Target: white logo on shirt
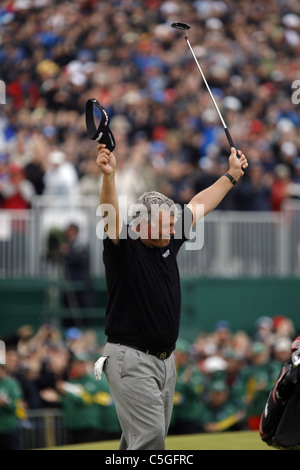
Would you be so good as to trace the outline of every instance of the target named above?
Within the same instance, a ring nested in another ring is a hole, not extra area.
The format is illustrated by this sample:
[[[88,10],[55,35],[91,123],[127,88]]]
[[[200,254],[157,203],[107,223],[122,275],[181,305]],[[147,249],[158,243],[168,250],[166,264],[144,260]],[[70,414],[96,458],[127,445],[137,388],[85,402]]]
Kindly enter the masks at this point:
[[[165,258],[167,258],[170,254],[170,253],[169,249],[164,253],[161,255]]]

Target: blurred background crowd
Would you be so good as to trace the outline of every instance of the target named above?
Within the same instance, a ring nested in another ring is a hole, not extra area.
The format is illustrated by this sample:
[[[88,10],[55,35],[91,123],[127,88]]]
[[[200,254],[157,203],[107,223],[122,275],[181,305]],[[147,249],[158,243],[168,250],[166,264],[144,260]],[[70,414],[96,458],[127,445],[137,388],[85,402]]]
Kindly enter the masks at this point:
[[[187,203],[194,194],[211,183],[227,170],[228,146],[224,133],[195,63],[185,42],[183,33],[172,29],[169,24],[179,20],[191,24],[189,38],[236,144],[247,156],[250,166],[241,184],[220,205],[221,209],[248,210],[280,210],[285,197],[299,197],[300,179],[300,123],[299,106],[291,96],[299,97],[292,84],[300,78],[300,3],[296,0],[240,1],[122,0],[105,1],[89,0],[62,1],[58,0],[8,0],[0,3],[1,40],[0,44],[1,78],[6,87],[6,103],[0,109],[0,208],[29,208],[34,195],[99,195],[99,174],[95,165],[96,152],[95,143],[87,139],[84,116],[86,99],[95,97],[108,111],[117,144],[118,190],[131,204],[142,191],[156,188],[181,204]]]
[[[297,334],[293,323],[289,318],[282,316],[261,316],[253,326],[254,334],[250,336],[244,331],[233,331],[229,322],[225,320],[218,321],[213,332],[199,332],[193,342],[180,338],[173,353],[177,371],[177,380],[170,434],[205,433],[238,430],[258,430],[260,417],[268,396],[279,375],[283,364],[291,355],[291,340]],[[21,429],[31,428],[27,415],[30,410],[56,408],[61,409],[67,433],[67,444],[120,438],[120,427],[105,375],[97,382],[94,377],[94,364],[103,350],[103,346],[99,345],[93,329],[82,330],[76,327],[69,328],[64,335],[55,327],[45,324],[36,331],[29,325],[23,325],[14,335],[6,338],[6,366],[0,366],[0,444],[7,444],[4,439],[6,433],[10,438],[10,444],[20,445]]]

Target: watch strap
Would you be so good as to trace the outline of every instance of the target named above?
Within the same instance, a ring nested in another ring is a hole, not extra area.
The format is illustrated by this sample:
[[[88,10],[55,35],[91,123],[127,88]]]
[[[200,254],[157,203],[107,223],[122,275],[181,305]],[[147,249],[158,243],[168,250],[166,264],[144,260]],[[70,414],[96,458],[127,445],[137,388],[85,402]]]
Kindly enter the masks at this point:
[[[230,180],[233,185],[234,185],[238,182],[227,172],[223,175],[225,176]]]

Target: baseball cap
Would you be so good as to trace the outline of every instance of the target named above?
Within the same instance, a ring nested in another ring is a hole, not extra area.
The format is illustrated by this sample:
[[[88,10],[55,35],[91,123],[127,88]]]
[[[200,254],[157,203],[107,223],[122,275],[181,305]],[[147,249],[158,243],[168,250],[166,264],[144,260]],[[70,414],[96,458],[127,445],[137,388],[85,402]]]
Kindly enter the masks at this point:
[[[221,320],[217,322],[215,326],[215,331],[226,330],[230,330],[231,327],[229,322],[226,320]]]
[[[271,317],[267,316],[262,316],[258,318],[255,325],[256,325],[256,328],[267,328],[272,329],[273,325],[273,321]]]
[[[258,342],[254,342],[254,344],[252,346],[252,352],[254,355],[259,354],[261,354],[265,352],[266,350],[266,345],[262,342],[256,341]]]
[[[276,352],[289,351],[291,350],[292,344],[291,340],[289,338],[285,337],[281,337],[276,341],[274,345],[274,349]]]
[[[228,389],[226,382],[223,380],[212,380],[212,382],[210,383],[208,388],[210,392],[216,391],[214,392],[220,392],[227,391]]]
[[[89,355],[85,352],[75,352],[72,357],[71,361],[74,362],[88,362],[90,359]]]
[[[190,346],[188,342],[186,340],[182,339],[178,339],[177,343],[176,344],[176,350],[179,351],[186,353],[188,353],[190,348]]]
[[[54,165],[60,165],[65,162],[66,157],[65,153],[59,150],[54,150],[50,152],[48,156],[48,162]]]
[[[65,335],[66,340],[75,340],[81,337],[82,335],[82,334],[81,330],[75,327],[72,327],[68,329]]]
[[[116,145],[114,137],[112,132],[109,127],[110,120],[108,115],[106,111],[99,103],[96,99],[92,98],[86,102],[86,111],[85,115],[86,119],[87,134],[90,139],[100,143],[105,144],[110,151],[114,150]],[[95,117],[98,121],[99,118],[99,124],[96,128],[95,122]]]

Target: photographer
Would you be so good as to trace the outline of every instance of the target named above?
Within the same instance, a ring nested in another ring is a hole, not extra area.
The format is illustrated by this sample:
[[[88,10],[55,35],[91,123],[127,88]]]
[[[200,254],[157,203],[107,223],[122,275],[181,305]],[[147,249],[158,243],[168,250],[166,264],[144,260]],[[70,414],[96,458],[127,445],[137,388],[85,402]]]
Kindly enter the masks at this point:
[[[298,411],[300,404],[299,398],[300,390],[300,370],[299,366],[300,362],[300,337],[297,337],[293,343],[291,348],[292,354],[289,360],[283,366],[278,379],[273,388],[269,396],[261,417],[259,430],[261,439],[269,445],[278,449],[296,450],[300,450],[300,428],[298,420],[299,415]]]

